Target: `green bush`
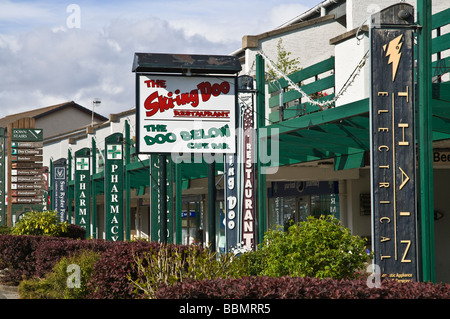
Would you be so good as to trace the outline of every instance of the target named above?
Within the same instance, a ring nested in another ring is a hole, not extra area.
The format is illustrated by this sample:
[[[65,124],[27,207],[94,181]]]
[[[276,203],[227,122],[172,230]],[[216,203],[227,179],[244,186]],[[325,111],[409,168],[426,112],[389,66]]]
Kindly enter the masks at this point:
[[[9,227],[4,226],[0,226],[0,235],[3,234],[10,234],[11,230]]]
[[[263,243],[260,247],[261,253],[264,257],[265,263],[260,275],[276,277],[289,275],[293,276],[340,279],[345,278],[351,278],[355,277],[355,272],[364,268],[364,264],[370,257],[366,252],[366,245],[365,240],[351,234],[350,230],[342,226],[339,220],[331,216],[322,216],[318,218],[310,217],[306,221],[290,226],[286,233],[280,228],[268,231],[265,235]]]
[[[84,299],[88,293],[88,288],[87,284],[93,273],[94,264],[100,259],[100,253],[86,250],[69,257],[63,257],[55,266],[52,271],[43,279],[32,279],[22,281],[19,286],[19,293],[22,299]],[[76,265],[80,267],[79,287],[76,287],[75,275],[75,272],[69,269],[69,265]]]
[[[259,249],[260,250],[246,252],[234,258],[232,264],[235,269],[243,276],[260,276],[263,274],[264,270],[267,266],[267,261],[265,255],[266,252]]]
[[[34,211],[24,214],[20,220],[17,221],[11,231],[11,234],[16,235],[37,235],[54,236],[58,237],[62,235],[67,232],[68,223],[64,222],[63,223],[59,222],[57,212],[53,211],[37,212],[39,211]]]
[[[167,245],[162,245],[158,251],[144,254],[143,258],[135,258],[135,267],[138,273],[137,279],[133,280],[129,274],[128,278],[135,288],[135,292],[139,297],[153,299],[157,290],[162,286],[170,286],[176,283],[188,280],[198,280],[234,277],[239,275],[239,269],[232,265],[232,255],[228,254],[218,255],[200,247],[191,245],[182,251]]]

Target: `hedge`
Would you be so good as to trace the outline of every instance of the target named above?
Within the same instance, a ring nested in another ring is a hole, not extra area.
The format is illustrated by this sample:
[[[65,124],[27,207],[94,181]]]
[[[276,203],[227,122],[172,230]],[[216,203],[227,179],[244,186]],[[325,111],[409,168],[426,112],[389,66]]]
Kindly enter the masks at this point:
[[[76,251],[88,249],[101,252],[106,250],[112,243],[100,240],[76,240],[68,238],[64,238],[45,236],[21,235],[0,235],[0,269],[2,269],[2,282],[17,284],[22,280],[34,277],[42,277],[53,268],[53,267],[63,256],[69,256]]]
[[[419,282],[405,283],[383,280],[380,288],[369,288],[365,279],[341,280],[306,277],[265,277],[254,276],[250,277],[181,282],[174,285],[161,287],[156,293],[156,298],[161,299],[450,299],[450,284],[436,284]]]
[[[129,299],[140,298],[135,292],[135,288],[127,276],[131,277],[132,280],[136,280],[138,276],[138,271],[135,265],[137,258],[142,258],[145,252],[155,252],[159,249],[161,244],[155,242],[137,241],[135,242],[117,242],[109,249],[103,252],[99,260],[94,266],[94,272],[88,285],[89,291],[87,298],[92,299]],[[182,252],[186,250],[187,246],[168,244],[169,249],[178,249]]]
[[[102,253],[100,259],[94,266],[94,273],[88,285],[88,298],[105,299],[125,299],[136,298],[133,285],[127,278],[128,273],[134,281],[137,277],[137,271],[135,266],[135,258],[143,256],[144,252],[156,251],[160,248],[160,243],[143,241],[123,242],[113,242],[101,240],[75,240],[67,238],[44,236],[20,235],[0,235],[0,270],[3,270],[1,281],[16,284],[25,279],[30,279],[35,277],[42,278],[51,270],[62,257],[69,256],[79,251],[90,250]],[[173,249],[185,250],[187,246],[169,245]]]
[[[28,236],[0,235],[0,269],[4,275],[3,281],[18,283],[24,279],[36,277],[43,278],[63,256],[69,256],[76,252],[87,250],[97,251],[101,253],[99,261],[95,263],[93,273],[87,285],[88,298],[95,299],[127,299],[143,297],[136,294],[129,277],[134,280],[138,277],[138,270],[135,266],[136,258],[143,256],[145,252],[156,252],[160,247],[159,243],[143,241],[127,242],[111,242],[100,240],[77,240],[44,236]],[[428,298],[437,299],[450,299],[450,284],[413,283],[405,283],[383,280],[380,288],[369,288],[365,279],[344,280],[322,279],[307,277],[277,277],[247,276],[241,278],[217,279],[194,281],[185,281],[169,286],[161,286],[156,292],[156,298],[163,299],[207,299],[211,298],[230,299],[414,299]],[[185,253],[188,246],[169,245],[170,249],[176,249]]]

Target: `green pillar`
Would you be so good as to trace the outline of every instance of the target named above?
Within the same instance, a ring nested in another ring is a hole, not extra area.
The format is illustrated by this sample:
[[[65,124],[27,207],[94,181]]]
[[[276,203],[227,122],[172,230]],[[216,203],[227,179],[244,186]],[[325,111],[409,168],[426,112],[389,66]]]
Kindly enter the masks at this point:
[[[162,154],[159,154],[159,177],[160,197],[159,195],[160,203],[160,242],[166,244],[167,244],[167,224],[168,226],[167,219],[167,168],[166,155]]]
[[[419,163],[420,183],[420,221],[421,243],[422,269],[422,281],[428,281],[435,282],[435,260],[434,237],[434,205],[433,174],[432,115],[432,88],[431,65],[431,12],[432,0],[417,0],[417,10],[418,24],[423,28],[419,31],[418,40],[418,120]]]
[[[131,185],[130,174],[127,168],[131,161],[130,158],[131,149],[130,130],[130,125],[127,119],[125,122],[125,141],[124,145],[125,149],[124,151],[125,159],[124,177],[125,189],[125,227],[126,225],[125,234],[125,239],[130,241],[131,237]]]
[[[256,153],[257,161],[257,173],[258,215],[258,233],[257,244],[261,243],[264,237],[264,233],[266,232],[267,218],[267,209],[266,204],[267,198],[266,181],[266,177],[263,171],[263,167],[260,156],[259,148],[258,144],[258,152]],[[260,142],[260,129],[265,126],[265,71],[264,60],[261,55],[257,54],[256,57],[256,86],[257,90],[256,97],[256,102],[257,116],[256,120],[257,126],[257,141]]]
[[[96,174],[97,164],[97,158],[96,154],[97,154],[96,142],[94,137],[92,137],[92,147],[91,151],[92,157],[92,199],[93,197],[92,206],[92,237],[96,239],[98,238],[97,229],[97,210],[96,199],[97,193],[95,185],[95,180],[94,175]]]
[[[216,250],[216,211],[215,207],[216,201],[215,173],[215,161],[207,164],[208,174],[208,228],[210,244],[210,250],[215,253]],[[189,216],[189,211],[187,213]]]
[[[176,225],[176,244],[181,244],[182,240],[182,184],[181,163],[176,163],[175,166],[175,181],[176,185],[175,188],[176,192],[175,199],[175,206],[174,217]]]
[[[159,164],[158,155],[152,154],[150,158],[150,231],[151,241],[159,241],[160,223],[159,193]]]
[[[48,205],[47,210],[51,210],[53,206],[53,193],[55,185],[54,186],[53,171],[53,160],[54,159],[50,158],[50,164],[48,176],[48,181],[50,186],[49,188],[48,197],[46,197],[50,199],[50,202],[46,201]]]

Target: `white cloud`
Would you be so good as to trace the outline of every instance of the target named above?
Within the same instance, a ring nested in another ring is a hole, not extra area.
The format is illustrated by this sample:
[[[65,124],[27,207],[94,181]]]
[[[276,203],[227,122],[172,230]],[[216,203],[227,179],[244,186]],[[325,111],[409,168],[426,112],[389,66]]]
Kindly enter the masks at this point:
[[[134,75],[131,71],[134,52],[143,52],[209,54],[227,54],[240,48],[242,35],[262,33],[305,11],[305,7],[296,4],[282,5],[251,0],[244,2],[213,0],[192,0],[187,6],[185,1],[176,0],[158,1],[95,2],[79,0],[81,28],[69,28],[66,24],[68,3],[58,1],[54,3],[39,1],[13,2],[0,0],[0,117],[18,112],[72,100],[89,108],[93,98],[100,97],[103,103],[97,111],[105,115],[134,107]]]
[[[156,52],[197,53],[204,52],[223,53],[225,46],[213,43],[198,35],[188,36],[181,30],[173,28],[165,21],[155,18],[137,21],[125,19],[115,19],[101,32],[95,32],[83,29],[58,29],[40,28],[14,36],[0,37],[0,117],[17,112],[17,106],[32,108],[73,100],[88,107],[93,97],[102,97],[102,108],[105,114],[117,112],[130,108],[134,105],[134,75],[131,70],[134,52]]]

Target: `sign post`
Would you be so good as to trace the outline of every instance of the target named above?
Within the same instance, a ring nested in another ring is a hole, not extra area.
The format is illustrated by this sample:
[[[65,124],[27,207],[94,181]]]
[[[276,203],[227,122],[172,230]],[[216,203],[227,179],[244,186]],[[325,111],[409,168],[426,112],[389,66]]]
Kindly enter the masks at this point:
[[[5,138],[6,138],[5,133],[5,128],[0,128],[0,226],[6,226],[6,211],[5,198],[6,200],[5,193],[5,183],[6,179],[5,172]]]
[[[42,211],[44,207],[44,203],[43,190],[44,186],[42,160],[43,146],[43,129],[34,129],[34,122],[29,120],[24,120],[23,126],[27,125],[27,128],[19,128],[20,122],[12,123],[8,124],[8,146],[9,144],[8,165],[9,180],[8,191],[8,226],[13,226],[16,220],[24,213],[30,211]]]
[[[373,248],[375,255],[374,263],[379,266],[382,274],[390,279],[401,281],[417,281],[418,263],[416,222],[417,218],[416,195],[416,154],[415,139],[413,58],[414,34],[412,26],[414,18],[413,7],[407,4],[399,4],[387,8],[379,13],[372,16],[372,25],[370,31],[372,80],[371,103],[371,168]]]
[[[75,224],[80,226],[86,230],[86,237],[88,238],[90,235],[90,222],[91,206],[90,201],[91,197],[90,164],[90,148],[83,148],[75,152]]]
[[[225,191],[226,221],[226,250],[230,251],[237,248],[243,248],[247,250],[255,250],[257,242],[256,239],[256,227],[255,164],[256,139],[255,122],[254,101],[253,78],[250,76],[238,76],[238,88],[239,100],[237,114],[239,133],[237,136],[237,155],[225,154],[225,168],[226,184]]]
[[[167,215],[167,179],[166,160],[167,154],[190,154],[194,153],[209,154],[222,154],[235,153],[236,149],[235,141],[236,73],[242,69],[236,56],[191,55],[140,53],[135,53],[132,72],[136,72],[136,118],[137,152],[143,154],[153,154],[159,157],[159,199],[160,207],[158,220],[152,208],[151,225],[152,238],[155,230],[159,228],[160,241],[167,242],[167,235],[171,236],[172,230],[168,230]],[[210,208],[208,230],[212,247],[215,247],[215,196],[209,196],[208,204]],[[213,185],[213,173],[214,164],[209,164],[209,185]],[[173,174],[169,174],[169,178],[173,178]],[[181,197],[175,199],[181,202]],[[151,176],[153,181],[157,177]],[[177,216],[182,212],[176,212]],[[152,173],[154,168],[152,163]]]
[[[124,237],[123,217],[124,213],[124,201],[123,194],[124,190],[123,173],[123,137],[122,133],[115,133],[105,138],[105,147],[106,151],[105,162],[105,217],[106,224],[105,226],[106,234],[106,239],[112,241],[122,241]]]
[[[67,161],[64,157],[53,162],[53,166],[52,179],[53,190],[52,209],[59,213],[59,221],[63,222],[68,220],[67,213],[67,194],[66,190],[67,184]]]

